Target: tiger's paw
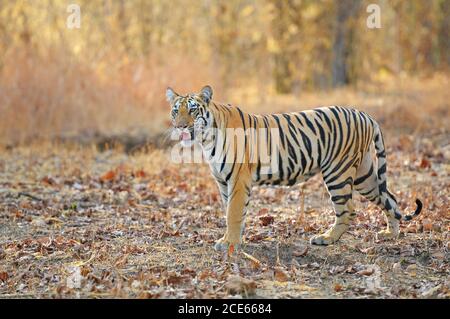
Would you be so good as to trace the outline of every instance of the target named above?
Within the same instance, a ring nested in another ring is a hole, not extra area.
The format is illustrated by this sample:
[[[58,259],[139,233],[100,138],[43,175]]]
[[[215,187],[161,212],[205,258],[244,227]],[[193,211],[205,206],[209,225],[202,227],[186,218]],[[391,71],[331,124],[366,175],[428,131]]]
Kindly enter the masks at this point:
[[[315,245],[320,245],[324,246],[332,244],[338,241],[339,238],[336,238],[327,233],[324,233],[324,234],[313,236],[310,240],[310,244]]]
[[[217,251],[227,252],[229,254],[227,255],[232,255],[234,251],[239,251],[240,249],[241,244],[239,240],[231,240],[227,237],[229,236],[224,236],[215,243],[214,248]]]

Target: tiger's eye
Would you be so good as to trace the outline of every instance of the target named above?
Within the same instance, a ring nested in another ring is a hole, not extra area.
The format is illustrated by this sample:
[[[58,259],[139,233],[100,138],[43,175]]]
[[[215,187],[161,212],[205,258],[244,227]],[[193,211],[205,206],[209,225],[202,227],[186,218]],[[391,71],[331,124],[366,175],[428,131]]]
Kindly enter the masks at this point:
[[[198,107],[197,103],[189,101],[191,102],[188,103],[189,109],[196,109]]]

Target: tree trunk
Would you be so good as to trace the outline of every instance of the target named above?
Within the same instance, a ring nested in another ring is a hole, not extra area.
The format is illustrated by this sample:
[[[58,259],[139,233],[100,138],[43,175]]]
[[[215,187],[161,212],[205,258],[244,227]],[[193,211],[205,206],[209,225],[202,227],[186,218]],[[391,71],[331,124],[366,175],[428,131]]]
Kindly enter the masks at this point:
[[[276,92],[283,94],[291,93],[294,86],[296,52],[295,45],[298,40],[289,30],[290,27],[299,27],[301,16],[300,12],[302,3],[289,0],[281,1],[273,0],[273,2],[276,14],[272,26],[274,39],[277,43],[279,49],[273,54],[274,60],[274,68],[273,73],[275,84]]]
[[[281,53],[277,53],[279,54],[275,54],[274,60],[275,64],[274,72],[275,86],[277,92],[283,94],[287,94],[291,92],[292,88],[292,76],[291,71],[289,67],[289,61],[286,56]]]
[[[139,22],[141,27],[141,50],[144,57],[148,57],[150,50],[151,45],[152,25],[152,17],[153,3],[143,0],[141,0],[139,4],[140,12],[139,14],[140,20]]]
[[[446,0],[442,0],[439,7],[441,11],[442,17],[441,23],[439,27],[438,40],[439,45],[440,61],[440,65],[444,67],[444,66],[449,67],[450,65],[450,43],[449,39],[450,19],[449,20],[450,14],[450,3]]]
[[[351,23],[354,15],[356,15],[361,3],[360,0],[335,0],[336,8],[336,14],[335,31],[333,43],[333,57],[332,70],[333,86],[337,87],[349,84],[350,82],[350,70],[351,66],[349,60],[352,51],[354,34],[354,27]]]

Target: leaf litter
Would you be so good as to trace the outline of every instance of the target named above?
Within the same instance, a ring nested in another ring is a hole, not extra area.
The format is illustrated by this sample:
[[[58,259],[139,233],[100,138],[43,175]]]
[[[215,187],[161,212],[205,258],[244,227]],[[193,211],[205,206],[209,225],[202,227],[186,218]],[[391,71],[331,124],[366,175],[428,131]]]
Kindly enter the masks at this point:
[[[386,225],[381,211],[358,195],[356,199],[357,220],[337,244],[326,247],[309,246],[309,237],[326,230],[333,221],[333,212],[321,178],[317,176],[304,184],[291,187],[254,187],[247,217],[244,245],[227,259],[213,250],[214,242],[222,236],[226,225],[220,197],[207,165],[172,164],[166,151],[155,149],[128,155],[116,150],[100,152],[93,148],[41,144],[1,151],[0,168],[0,297],[99,298],[206,298],[252,297],[263,298],[449,298],[449,237],[450,153],[433,150],[433,135],[414,139],[416,147],[408,146],[413,137],[400,137],[389,142],[389,184],[399,201],[402,211],[411,211],[416,196],[424,201],[424,210],[415,220],[401,224],[401,236],[396,242],[378,240],[375,234]]]

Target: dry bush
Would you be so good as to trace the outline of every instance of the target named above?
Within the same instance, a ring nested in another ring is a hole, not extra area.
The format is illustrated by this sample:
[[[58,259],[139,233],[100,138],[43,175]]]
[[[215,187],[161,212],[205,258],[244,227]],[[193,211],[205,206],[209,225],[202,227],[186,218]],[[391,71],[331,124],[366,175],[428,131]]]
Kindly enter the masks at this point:
[[[300,110],[325,105],[349,105],[369,112],[387,129],[393,129],[412,133],[435,128],[449,129],[446,120],[448,116],[448,75],[442,74],[427,78],[396,78],[377,85],[312,92],[305,91],[295,95],[275,95],[258,82],[250,82],[239,88],[227,89],[219,80],[213,66],[203,64],[188,56],[177,55],[172,58],[157,53],[145,59],[125,59],[110,53],[86,64],[83,58],[66,52],[62,47],[53,47],[42,54],[25,50],[9,50],[0,73],[0,144],[16,144],[38,139],[50,139],[66,137],[131,134],[150,136],[164,132],[169,126],[169,113],[164,93],[167,86],[171,86],[181,93],[197,90],[207,83],[213,85],[215,100],[241,105],[245,111],[265,113]]]
[[[265,95],[264,100],[259,99],[265,92],[243,88],[239,90],[234,90],[234,96],[230,97],[233,103],[242,104],[244,109],[251,112],[262,113],[287,112],[304,110],[322,106],[337,105],[353,107],[367,112],[375,118],[382,126],[383,130],[391,130],[395,133],[423,133],[432,130],[448,131],[450,127],[448,122],[450,107],[449,108],[450,95],[447,89],[449,81],[448,74],[435,74],[427,78],[401,77],[395,77],[378,84],[367,84],[356,87],[349,87],[338,89],[319,91],[305,91],[298,95]]]
[[[144,131],[148,134],[161,131],[168,119],[167,105],[164,99],[166,86],[183,87],[200,87],[213,77],[205,66],[196,64],[187,56],[170,59],[165,57],[166,64],[157,56],[132,62],[113,55],[103,57],[97,61],[88,64],[81,62],[81,58],[68,54],[61,48],[52,48],[42,55],[26,50],[11,51],[4,59],[4,65],[0,72],[0,143],[18,143],[32,140],[84,134],[117,134],[121,132]]]

